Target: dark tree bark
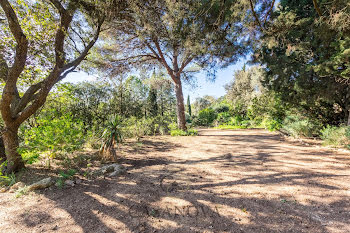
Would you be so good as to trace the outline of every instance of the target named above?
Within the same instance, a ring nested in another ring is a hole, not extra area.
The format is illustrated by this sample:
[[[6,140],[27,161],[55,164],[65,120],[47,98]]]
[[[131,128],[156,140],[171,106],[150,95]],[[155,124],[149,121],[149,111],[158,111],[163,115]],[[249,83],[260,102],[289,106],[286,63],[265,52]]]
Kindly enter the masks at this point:
[[[178,128],[182,130],[187,130],[186,124],[185,113],[185,109],[183,93],[181,80],[180,77],[176,77],[177,80],[175,84],[175,90],[177,102],[177,109],[176,107],[177,115],[177,120]]]

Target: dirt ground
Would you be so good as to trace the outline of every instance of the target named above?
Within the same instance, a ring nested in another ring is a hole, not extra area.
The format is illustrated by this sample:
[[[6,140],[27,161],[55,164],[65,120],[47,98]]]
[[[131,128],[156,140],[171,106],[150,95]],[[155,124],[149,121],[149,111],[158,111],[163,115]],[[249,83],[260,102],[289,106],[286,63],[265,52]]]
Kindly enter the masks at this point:
[[[138,148],[125,146],[121,163],[127,167],[127,173],[117,178],[100,178],[92,181],[85,179],[74,187],[54,188],[16,198],[10,193],[0,193],[0,232],[166,232],[350,232],[350,153],[328,149],[313,145],[306,145],[286,140],[280,135],[263,130],[201,130],[198,137],[176,137],[160,136],[143,138]]]

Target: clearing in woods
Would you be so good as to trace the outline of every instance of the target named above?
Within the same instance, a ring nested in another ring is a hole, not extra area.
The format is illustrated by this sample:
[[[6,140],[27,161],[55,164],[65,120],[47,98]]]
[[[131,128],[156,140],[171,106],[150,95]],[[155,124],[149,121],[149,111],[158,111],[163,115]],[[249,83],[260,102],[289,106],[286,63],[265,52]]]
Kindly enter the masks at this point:
[[[0,232],[227,232],[350,232],[350,153],[314,146],[307,146],[286,140],[278,134],[256,129],[250,130],[223,131],[217,130],[200,130],[198,137],[177,137],[161,136],[143,138],[142,144],[138,150],[130,148],[125,158],[121,161],[128,169],[127,173],[117,178],[103,178],[91,181],[85,180],[73,187],[51,190],[45,190],[35,194],[25,195],[15,199],[11,193],[0,194]]]

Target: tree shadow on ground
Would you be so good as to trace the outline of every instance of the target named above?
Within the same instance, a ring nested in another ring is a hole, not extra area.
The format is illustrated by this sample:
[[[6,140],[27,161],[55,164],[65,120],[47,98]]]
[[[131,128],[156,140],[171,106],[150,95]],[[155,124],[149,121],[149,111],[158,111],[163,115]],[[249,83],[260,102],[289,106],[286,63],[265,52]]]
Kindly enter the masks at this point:
[[[308,205],[298,203],[293,200],[272,199],[240,196],[231,197],[207,190],[208,187],[227,186],[250,183],[248,178],[235,182],[209,185],[212,180],[204,180],[208,185],[196,185],[181,187],[181,175],[174,180],[178,183],[174,189],[165,189],[159,183],[159,179],[145,181],[144,177],[150,174],[136,173],[131,178],[137,183],[133,184],[124,181],[131,181],[126,177],[118,181],[114,180],[101,180],[94,182],[94,186],[85,183],[78,188],[62,190],[55,192],[45,192],[45,196],[54,201],[58,208],[64,209],[85,232],[119,232],[112,224],[117,224],[122,229],[127,229],[132,232],[202,232],[206,230],[212,230],[216,232],[328,232],[324,225],[323,216],[317,213],[319,209],[329,207],[320,203]],[[334,204],[340,218],[337,218],[338,224],[346,224],[350,218],[349,209],[349,204],[345,199]],[[273,179],[269,176],[251,177],[255,184],[280,183],[280,179]],[[175,199],[175,202],[159,205],[159,201],[165,198]],[[293,182],[302,176],[283,179],[283,181]],[[165,224],[166,228],[159,227],[167,221],[174,224]],[[141,179],[144,182],[136,182]],[[84,205],[81,203],[89,203]]]
[[[257,150],[253,153],[242,153],[238,155],[234,152],[210,156],[203,159],[186,159],[180,160],[164,155],[160,157],[153,151],[171,153],[182,145],[146,141],[143,152],[137,151],[138,155],[120,160],[128,167],[128,172],[123,176],[113,179],[99,179],[92,181],[84,180],[81,184],[71,188],[56,189],[55,191],[45,190],[42,194],[53,202],[55,207],[65,211],[71,220],[85,232],[206,232],[330,232],[329,226],[335,226],[345,230],[349,228],[350,211],[349,196],[343,196],[339,199],[330,203],[323,203],[321,193],[312,194],[320,201],[311,200],[307,202],[302,202],[295,200],[292,194],[281,193],[271,197],[268,188],[285,187],[299,187],[305,190],[312,190],[332,192],[340,192],[342,188],[332,183],[318,182],[321,178],[329,181],[340,178],[347,180],[345,175],[331,173],[324,171],[314,171],[303,167],[291,169],[287,166],[297,166],[299,162],[305,162],[304,157],[311,156],[313,152],[306,152],[299,158],[289,161],[287,156],[282,157],[287,161],[277,160],[275,154],[290,153],[289,148],[278,147],[274,145],[266,145],[263,150],[259,144],[251,144],[252,148]],[[260,135],[216,135],[215,140],[229,146],[237,142],[245,144],[249,142],[267,142],[279,139],[268,134],[265,138]],[[230,180],[220,181],[222,173],[215,175],[215,171],[231,171],[256,171],[256,173],[242,175],[238,172],[230,174]],[[52,223],[52,216],[42,220],[46,228],[40,228],[45,231],[55,228],[57,223]],[[242,190],[254,187],[266,187],[263,194],[257,195]],[[199,172],[194,169],[208,165],[212,170],[205,172]],[[61,221],[55,229],[59,231],[70,224]],[[30,211],[39,211],[41,207],[37,207]],[[30,229],[35,228],[29,224],[24,224]],[[281,167],[289,168],[282,171],[277,168]],[[20,214],[17,218],[24,219]]]

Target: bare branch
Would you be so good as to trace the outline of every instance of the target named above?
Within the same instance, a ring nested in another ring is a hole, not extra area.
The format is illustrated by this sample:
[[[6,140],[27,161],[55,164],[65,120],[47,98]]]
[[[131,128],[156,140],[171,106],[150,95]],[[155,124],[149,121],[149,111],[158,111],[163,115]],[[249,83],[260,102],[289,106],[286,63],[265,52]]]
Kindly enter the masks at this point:
[[[87,45],[85,44],[87,44],[84,39],[85,38],[81,38],[83,37],[72,27],[70,29],[78,36],[83,43],[86,48]]]
[[[263,22],[264,25],[264,27],[267,21],[268,16],[269,16],[273,9],[275,2],[275,0],[272,1],[269,11],[266,13],[264,20],[264,24]]]
[[[81,53],[79,57],[78,57],[74,60],[71,62],[70,62],[63,67],[63,70],[66,70],[71,68],[74,67],[76,68],[85,58],[87,55],[90,49],[93,47],[97,40],[99,36],[101,29],[101,27],[104,21],[104,19],[100,20],[99,21],[98,26],[96,30],[96,32],[93,38],[85,48],[83,52]]]
[[[322,15],[322,13],[318,5],[317,0],[313,0],[313,3],[319,17],[323,16]]]
[[[263,29],[262,25],[257,14],[256,14],[252,0],[249,0],[250,5],[251,9],[251,10],[256,21],[261,29]]]
[[[186,60],[185,58],[178,72],[181,73],[182,73],[185,68],[194,58],[195,57],[190,55],[188,56],[187,56]]]
[[[160,62],[161,60],[161,62],[165,67],[171,77],[173,78],[174,72],[167,63],[162,51],[161,50],[158,40],[156,38],[152,41],[154,42],[158,52],[161,59]]]
[[[137,55],[128,57],[122,59],[112,60],[112,62],[116,62],[129,61],[133,59],[140,58],[148,57],[149,58],[156,60],[158,60],[158,58],[151,54],[139,54],[141,55]]]
[[[157,52],[156,52],[148,42],[145,42],[145,43],[147,46],[152,52],[152,53],[156,56],[157,60],[161,61],[161,59]]]

